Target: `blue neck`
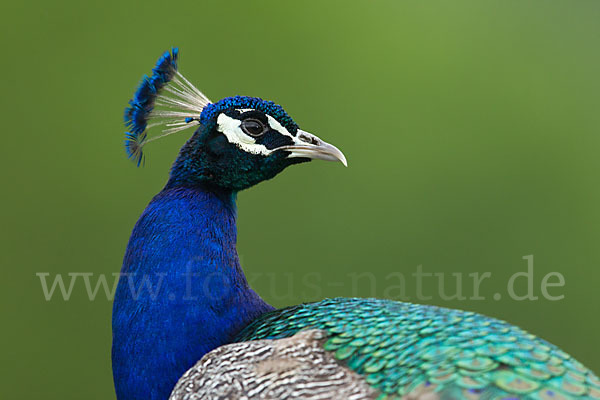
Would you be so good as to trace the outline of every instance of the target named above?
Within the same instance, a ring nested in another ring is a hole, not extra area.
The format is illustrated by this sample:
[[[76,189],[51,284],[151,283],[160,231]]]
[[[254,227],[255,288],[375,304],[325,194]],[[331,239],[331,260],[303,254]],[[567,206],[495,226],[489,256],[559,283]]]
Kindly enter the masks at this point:
[[[113,316],[113,375],[118,400],[165,400],[181,375],[205,354],[218,346],[228,343],[239,330],[261,314],[272,309],[249,287],[239,263],[236,247],[236,210],[234,193],[196,187],[192,188],[168,186],[153,199],[140,218],[133,231],[126,252],[114,303]]]

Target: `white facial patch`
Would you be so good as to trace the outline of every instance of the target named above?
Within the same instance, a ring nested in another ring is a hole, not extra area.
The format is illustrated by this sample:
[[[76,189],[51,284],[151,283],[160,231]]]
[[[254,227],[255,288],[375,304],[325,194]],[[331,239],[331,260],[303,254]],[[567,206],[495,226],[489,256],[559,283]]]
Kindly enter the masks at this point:
[[[237,147],[246,152],[253,154],[269,155],[272,151],[268,149],[262,144],[257,144],[255,139],[243,132],[240,126],[242,121],[230,117],[222,113],[217,117],[217,129],[224,134],[229,142],[236,145]]]
[[[275,130],[283,135],[287,136],[291,138],[295,141],[295,139],[293,135],[284,127],[274,118],[269,115],[267,115],[267,119],[270,126],[273,130]]]

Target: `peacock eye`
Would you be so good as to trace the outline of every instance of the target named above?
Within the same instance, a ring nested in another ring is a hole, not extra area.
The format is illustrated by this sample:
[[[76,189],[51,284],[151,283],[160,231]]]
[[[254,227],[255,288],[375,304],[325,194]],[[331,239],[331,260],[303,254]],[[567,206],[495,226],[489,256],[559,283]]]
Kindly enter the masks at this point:
[[[254,119],[249,118],[242,121],[241,126],[242,130],[247,134],[251,136],[256,137],[261,136],[266,130],[265,126],[260,120]]]

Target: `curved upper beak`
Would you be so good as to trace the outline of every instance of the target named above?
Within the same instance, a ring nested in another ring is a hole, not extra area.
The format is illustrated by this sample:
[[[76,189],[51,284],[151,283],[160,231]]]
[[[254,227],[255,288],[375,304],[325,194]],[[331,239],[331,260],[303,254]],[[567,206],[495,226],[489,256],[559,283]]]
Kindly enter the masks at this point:
[[[289,158],[301,157],[304,158],[317,159],[329,161],[338,161],[347,167],[347,161],[343,153],[335,146],[324,141],[312,134],[299,129],[294,139],[295,143],[291,145],[283,146],[276,150],[285,150],[289,152]]]

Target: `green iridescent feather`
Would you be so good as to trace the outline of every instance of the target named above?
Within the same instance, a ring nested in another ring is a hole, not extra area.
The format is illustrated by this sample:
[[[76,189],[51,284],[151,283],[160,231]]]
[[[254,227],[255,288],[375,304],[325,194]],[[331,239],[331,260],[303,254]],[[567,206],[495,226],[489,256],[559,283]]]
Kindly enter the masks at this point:
[[[591,371],[555,346],[519,328],[498,320],[470,312],[386,300],[337,298],[314,303],[295,306],[267,313],[241,331],[235,341],[284,338],[306,329],[322,329],[330,335],[323,346],[341,362],[365,378],[366,382],[381,392],[381,399],[414,398],[427,394],[424,399],[600,399],[600,380]]]

